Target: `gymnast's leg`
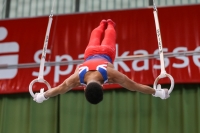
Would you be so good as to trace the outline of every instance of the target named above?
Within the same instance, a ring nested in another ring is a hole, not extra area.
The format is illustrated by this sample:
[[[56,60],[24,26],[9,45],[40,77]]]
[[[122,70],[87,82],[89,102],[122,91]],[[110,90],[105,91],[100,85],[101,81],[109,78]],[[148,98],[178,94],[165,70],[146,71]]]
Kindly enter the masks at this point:
[[[116,42],[116,38],[115,23],[110,19],[108,19],[107,22],[107,29],[105,31],[105,35],[101,45],[107,52],[106,54],[107,54],[111,57],[112,61],[114,61],[116,52],[116,45],[115,47]]]
[[[93,30],[91,34],[89,42],[87,47],[86,48],[84,56],[85,55],[84,59],[85,57],[85,60],[88,56],[92,54],[91,52],[94,52],[94,48],[95,50],[96,46],[100,46],[101,44],[101,38],[103,37],[104,31],[107,26],[107,22],[106,20],[102,20],[100,23],[100,25]]]

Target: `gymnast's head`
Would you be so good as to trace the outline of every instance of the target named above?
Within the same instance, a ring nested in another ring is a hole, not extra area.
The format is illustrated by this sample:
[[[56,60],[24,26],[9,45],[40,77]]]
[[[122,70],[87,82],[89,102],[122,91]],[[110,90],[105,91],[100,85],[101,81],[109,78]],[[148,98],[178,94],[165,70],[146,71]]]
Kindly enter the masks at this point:
[[[85,89],[85,96],[88,102],[90,102],[92,104],[97,104],[103,100],[103,87],[101,86],[102,85],[96,82],[91,82],[89,83],[88,83]]]

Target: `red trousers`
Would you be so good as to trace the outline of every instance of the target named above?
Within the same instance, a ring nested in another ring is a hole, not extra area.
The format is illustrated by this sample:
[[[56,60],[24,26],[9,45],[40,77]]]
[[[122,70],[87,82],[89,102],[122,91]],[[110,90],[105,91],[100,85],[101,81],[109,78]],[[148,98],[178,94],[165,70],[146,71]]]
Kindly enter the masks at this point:
[[[92,31],[88,45],[86,48],[84,55],[84,59],[85,59],[90,56],[97,54],[104,54],[110,57],[112,61],[112,63],[115,59],[116,51],[116,45],[115,47],[116,41],[116,33],[115,29],[113,25],[109,23],[105,24],[106,23],[100,23],[100,25]]]

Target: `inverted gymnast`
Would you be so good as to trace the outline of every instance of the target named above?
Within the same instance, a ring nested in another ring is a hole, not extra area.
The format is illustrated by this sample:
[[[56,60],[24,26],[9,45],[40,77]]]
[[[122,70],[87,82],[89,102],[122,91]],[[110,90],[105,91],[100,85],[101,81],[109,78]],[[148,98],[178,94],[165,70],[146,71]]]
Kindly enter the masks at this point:
[[[103,83],[116,83],[127,89],[131,91],[137,91],[146,94],[151,94],[156,97],[160,97],[162,99],[167,99],[169,96],[168,89],[162,89],[159,84],[156,89],[149,86],[140,84],[135,82],[122,73],[114,69],[113,62],[115,59],[116,50],[115,46],[116,42],[116,33],[115,28],[116,24],[110,19],[107,20],[102,20],[99,26],[92,31],[88,46],[85,50],[84,57],[84,62],[78,66],[74,73],[61,84],[58,86],[50,89],[46,91],[41,91],[35,94],[34,99],[37,103],[41,103],[46,100],[50,98],[67,92],[76,87],[81,85],[85,86],[84,89],[85,96],[88,102],[92,104],[97,104],[103,100]],[[102,36],[103,40],[101,41]]]

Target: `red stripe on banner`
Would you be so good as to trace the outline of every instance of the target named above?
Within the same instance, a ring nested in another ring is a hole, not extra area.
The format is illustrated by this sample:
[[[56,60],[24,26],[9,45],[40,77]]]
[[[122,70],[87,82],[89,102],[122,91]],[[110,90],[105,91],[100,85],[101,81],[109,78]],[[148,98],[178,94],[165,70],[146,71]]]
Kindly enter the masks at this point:
[[[110,18],[115,21],[117,34],[117,50],[116,57],[143,54],[158,54],[158,47],[153,12],[153,8],[141,8],[143,9],[108,11],[102,12],[82,13],[63,15],[56,15],[54,16],[49,39],[46,61],[56,62],[77,60],[78,59],[82,59],[85,49],[88,43],[91,31],[97,26],[102,19],[108,19]],[[39,63],[44,41],[48,20],[48,16],[45,17],[31,18],[4,20],[0,20],[0,65],[8,65],[28,63]],[[162,7],[158,8],[158,14],[162,38],[164,52],[173,52],[173,53],[185,51],[200,51],[200,9],[200,5],[191,5],[189,6],[184,6]],[[200,55],[194,55],[196,56],[182,57],[165,58],[166,71],[173,76],[175,83],[200,83],[199,73],[200,75]],[[138,60],[115,62],[114,65],[116,69],[122,72],[135,81],[143,84],[152,85],[155,79],[160,73],[159,59],[149,59],[144,60]],[[34,79],[38,77],[39,68],[26,68],[22,69],[14,68],[12,69],[0,69],[0,94],[15,93],[28,92],[29,83]],[[48,81],[52,87],[59,85],[74,72],[76,65],[68,65],[64,66],[51,66],[45,67],[44,74],[44,79]],[[120,88],[120,85],[110,84],[106,84],[105,89]],[[45,85],[34,85],[32,90],[37,91]],[[168,79],[160,80],[160,83],[171,83]],[[79,87],[73,90],[79,90],[83,88]]]

